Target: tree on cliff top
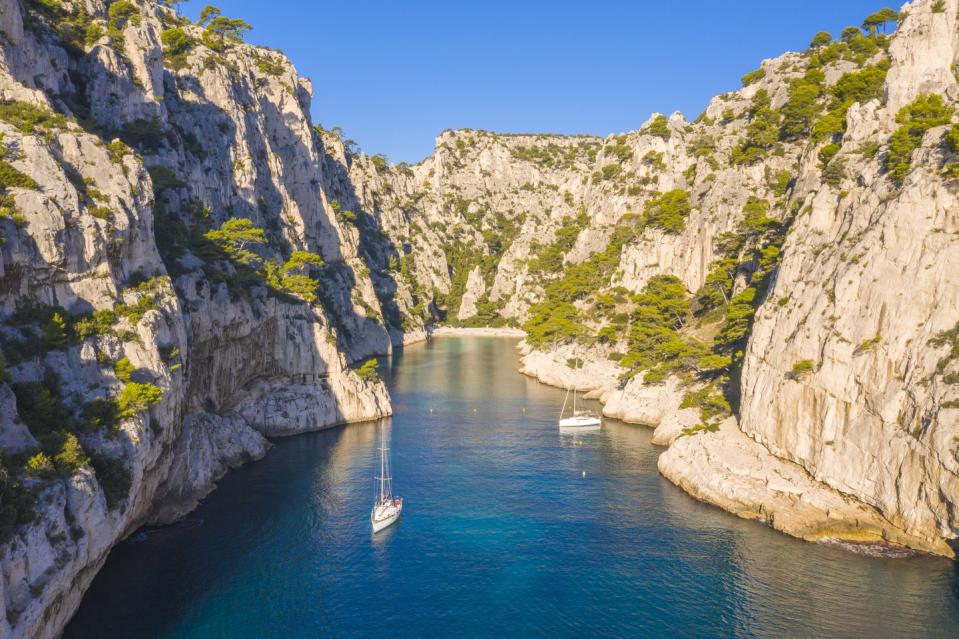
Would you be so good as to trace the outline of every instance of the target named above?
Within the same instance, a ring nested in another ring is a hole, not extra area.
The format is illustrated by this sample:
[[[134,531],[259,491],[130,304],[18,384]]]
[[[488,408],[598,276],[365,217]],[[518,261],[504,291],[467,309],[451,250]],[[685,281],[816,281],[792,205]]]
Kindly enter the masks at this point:
[[[220,9],[212,5],[206,5],[201,11],[197,21],[197,25],[203,27],[214,18],[221,15]]]
[[[885,32],[888,22],[896,22],[899,18],[899,14],[890,8],[886,7],[881,10],[870,15],[863,21],[862,28],[867,31],[870,35],[874,35],[879,28]]]

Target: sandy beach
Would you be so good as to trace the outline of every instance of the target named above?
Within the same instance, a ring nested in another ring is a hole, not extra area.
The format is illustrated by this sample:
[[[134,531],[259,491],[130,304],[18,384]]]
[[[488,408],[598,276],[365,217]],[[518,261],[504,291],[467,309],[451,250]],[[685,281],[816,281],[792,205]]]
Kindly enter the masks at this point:
[[[526,334],[523,330],[515,328],[496,328],[486,327],[474,328],[452,327],[439,327],[432,331],[431,336],[465,336],[498,337],[523,338]]]

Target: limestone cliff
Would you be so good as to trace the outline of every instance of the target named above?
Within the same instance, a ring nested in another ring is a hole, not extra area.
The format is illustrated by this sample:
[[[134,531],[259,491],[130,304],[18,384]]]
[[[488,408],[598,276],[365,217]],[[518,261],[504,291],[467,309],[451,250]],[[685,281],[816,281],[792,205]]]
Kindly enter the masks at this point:
[[[309,116],[310,86],[282,55],[215,36],[151,2],[0,2],[0,134],[2,141],[2,263],[3,433],[3,535],[0,562],[0,636],[51,637],[59,634],[112,545],[143,523],[168,521],[191,509],[229,467],[264,455],[268,437],[390,414],[389,398],[382,382],[353,371],[354,363],[392,349],[387,328],[352,305],[351,295],[383,315],[355,236],[335,216],[326,192],[337,179]]]
[[[957,493],[956,325],[956,186],[959,131],[952,126],[956,104],[957,2],[921,1],[905,6],[886,33],[846,30],[838,41],[816,41],[808,50],[771,59],[743,78],[743,88],[717,97],[694,123],[679,114],[652,117],[634,132],[608,138],[508,135],[468,130],[442,133],[432,156],[418,166],[386,167],[354,162],[349,178],[367,191],[362,200],[405,256],[397,266],[401,280],[431,302],[419,310],[465,325],[523,325],[529,333],[522,370],[549,384],[580,386],[605,403],[605,414],[657,427],[656,443],[672,444],[659,463],[664,475],[703,499],[803,538],[890,542],[950,556],[959,528],[954,513]]]
[[[575,384],[603,403],[606,415],[655,427],[662,474],[701,499],[807,539],[894,543],[951,557],[957,533],[959,305],[958,126],[956,122],[959,0],[918,0],[903,8],[893,34],[848,30],[835,42],[817,37],[810,49],[765,61],[691,123],[682,114],[652,116],[635,131],[606,138],[446,130],[431,156],[417,165],[392,165],[381,156],[367,156],[309,119],[310,85],[280,53],[243,44],[238,23],[196,26],[151,1],[0,0],[0,206],[2,311],[0,390],[0,587],[3,636],[48,637],[58,634],[112,545],[142,523],[168,521],[191,509],[229,467],[265,454],[269,437],[389,414],[386,388],[360,362],[425,337],[433,323],[524,327],[523,372],[555,386]]]

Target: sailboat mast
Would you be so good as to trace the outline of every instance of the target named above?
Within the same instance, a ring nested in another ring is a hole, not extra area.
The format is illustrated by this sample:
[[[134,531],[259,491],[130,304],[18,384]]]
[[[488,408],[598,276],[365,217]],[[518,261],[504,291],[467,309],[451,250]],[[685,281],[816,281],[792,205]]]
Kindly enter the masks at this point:
[[[380,501],[384,500],[385,488],[385,431],[383,431],[381,437],[381,458],[380,481]]]

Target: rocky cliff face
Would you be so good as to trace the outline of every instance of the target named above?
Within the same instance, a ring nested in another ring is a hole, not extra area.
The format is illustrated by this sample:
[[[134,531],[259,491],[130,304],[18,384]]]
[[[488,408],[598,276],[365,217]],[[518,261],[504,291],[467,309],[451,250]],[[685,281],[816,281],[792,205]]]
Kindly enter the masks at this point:
[[[956,251],[956,105],[957,3],[917,1],[903,8],[894,35],[847,30],[840,40],[762,62],[740,90],[717,97],[694,123],[678,115],[651,118],[636,132],[606,138],[504,135],[477,131],[446,132],[438,138],[436,153],[420,165],[392,170],[354,164],[351,179],[371,189],[364,202],[377,211],[389,235],[408,253],[400,274],[448,321],[465,325],[516,324],[528,329],[523,371],[555,386],[576,384],[604,402],[606,415],[657,427],[656,442],[672,447],[660,458],[663,475],[707,501],[805,538],[900,544],[952,557],[957,530],[955,354],[957,320]]]
[[[170,521],[190,509],[228,468],[265,454],[268,437],[389,414],[387,391],[360,362],[426,336],[431,323],[524,327],[524,372],[559,387],[574,384],[602,402],[607,415],[656,428],[661,473],[699,498],[806,539],[891,543],[949,556],[956,537],[959,317],[957,185],[959,129],[955,124],[959,0],[918,0],[905,7],[894,35],[846,31],[840,40],[763,62],[739,90],[715,98],[699,118],[653,116],[636,131],[607,138],[449,131],[438,136],[435,154],[414,166],[356,152],[339,134],[310,123],[310,86],[281,54],[241,43],[242,24],[192,25],[152,2],[0,0],[0,204],[3,368],[0,385],[0,544],[0,628],[7,637],[56,636],[113,544],[142,523]]]
[[[0,556],[0,636],[9,637],[57,636],[113,544],[143,523],[168,521],[190,510],[228,468],[265,454],[268,437],[390,414],[389,398],[382,383],[352,370],[356,362],[391,350],[391,337],[382,321],[367,318],[350,298],[364,299],[374,315],[383,313],[354,233],[337,219],[327,194],[340,179],[308,117],[310,86],[280,54],[212,36],[151,2],[0,2],[0,135],[2,139],[2,238],[3,385],[2,552]]]

